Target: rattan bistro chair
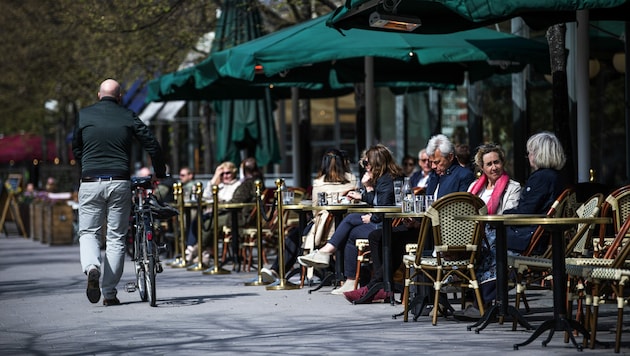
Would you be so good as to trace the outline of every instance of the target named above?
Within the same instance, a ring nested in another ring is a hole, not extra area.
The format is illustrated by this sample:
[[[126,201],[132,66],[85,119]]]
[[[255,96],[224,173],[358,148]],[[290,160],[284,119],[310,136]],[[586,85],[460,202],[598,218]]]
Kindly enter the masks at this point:
[[[517,288],[515,302],[515,306],[518,310],[520,300],[526,300],[525,293],[527,285],[531,283],[531,280],[524,280],[523,276],[526,271],[529,275],[552,276],[548,273],[552,268],[551,251],[547,251],[547,253],[540,257],[528,256],[508,256],[508,264],[517,271]],[[566,245],[565,257],[580,257],[584,256],[588,253],[587,244],[595,227],[595,224],[578,224],[576,231],[571,237]],[[598,193],[592,196],[575,211],[575,216],[583,218],[590,218],[599,216],[600,208],[603,201],[603,195]],[[573,298],[570,294],[569,299]]]
[[[402,258],[405,265],[405,285],[403,295],[404,313],[404,321],[408,321],[409,303],[409,285],[433,286],[434,290],[432,325],[437,325],[439,299],[441,286],[448,279],[455,278],[457,286],[464,289],[472,287],[480,310],[480,316],[484,313],[483,303],[474,268],[483,234],[483,224],[472,221],[456,220],[455,216],[487,214],[487,209],[484,202],[478,197],[470,193],[459,192],[449,194],[437,200],[427,210],[422,220],[418,241],[417,253],[413,255],[406,255]],[[433,235],[435,256],[423,256],[422,250],[430,230]]]
[[[630,252],[630,243],[622,243],[630,229],[630,218],[627,218],[617,233],[615,240],[619,246],[623,246],[613,258],[570,258],[566,260],[566,270],[569,277],[581,279],[586,286],[585,291],[588,302],[584,304],[587,308],[586,318],[584,322],[585,327],[590,333],[590,347],[595,348],[598,318],[599,304],[605,300],[601,299],[603,290],[602,285],[606,284],[611,288],[617,305],[617,313],[615,343],[615,354],[620,352],[621,337],[623,326],[623,310],[625,304],[624,290],[630,280],[630,268],[627,262]]]
[[[613,235],[616,236],[622,225],[630,216],[630,184],[617,189],[608,195],[601,209],[603,217],[611,216],[613,221],[612,225]],[[600,230],[599,237],[593,241],[594,255],[596,257],[610,258],[612,254],[617,253],[613,250],[618,250],[621,246],[620,244],[624,242],[624,238],[616,239],[606,236],[607,225],[601,225]],[[611,247],[613,240],[617,242]],[[627,233],[625,238],[629,237]]]

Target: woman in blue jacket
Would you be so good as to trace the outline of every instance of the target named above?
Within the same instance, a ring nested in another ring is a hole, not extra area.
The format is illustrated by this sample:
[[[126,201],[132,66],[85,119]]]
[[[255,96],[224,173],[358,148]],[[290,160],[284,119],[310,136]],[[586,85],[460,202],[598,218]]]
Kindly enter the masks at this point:
[[[521,192],[517,208],[505,210],[502,214],[538,214],[545,215],[555,200],[561,193],[564,187],[560,171],[565,166],[566,158],[561,143],[555,135],[549,132],[541,132],[530,137],[527,142],[527,156],[532,172]],[[527,249],[536,226],[517,226],[507,229],[507,247],[510,252],[518,254]]]

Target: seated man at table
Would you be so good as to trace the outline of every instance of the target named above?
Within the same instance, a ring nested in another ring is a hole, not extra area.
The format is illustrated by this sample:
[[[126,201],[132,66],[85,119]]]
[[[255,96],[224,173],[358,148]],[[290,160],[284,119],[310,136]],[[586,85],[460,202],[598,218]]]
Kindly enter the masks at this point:
[[[444,135],[438,134],[429,140],[426,150],[432,170],[429,179],[426,192],[438,199],[447,194],[455,192],[464,192],[474,180],[474,176],[470,170],[459,165],[454,153],[454,147],[450,140]],[[373,277],[368,285],[356,290],[343,293],[347,300],[353,303],[365,296],[372,287],[383,282],[382,245],[382,227],[371,232],[368,236],[369,240],[373,270]],[[395,269],[400,265],[406,244],[417,242],[419,230],[419,221],[408,221],[392,228],[392,265]],[[381,300],[386,291],[380,289],[376,294],[364,301],[368,303],[374,300]],[[431,250],[431,245],[423,248]]]

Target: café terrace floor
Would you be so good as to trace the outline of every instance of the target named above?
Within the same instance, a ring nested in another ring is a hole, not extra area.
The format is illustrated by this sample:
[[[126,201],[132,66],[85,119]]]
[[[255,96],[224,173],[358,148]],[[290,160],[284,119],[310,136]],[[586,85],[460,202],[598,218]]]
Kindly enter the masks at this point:
[[[125,292],[124,284],[134,281],[132,263],[128,258],[117,294],[123,305],[110,307],[89,303],[85,295],[86,277],[81,271],[78,245],[52,246],[11,234],[1,234],[0,240],[0,349],[6,355],[120,355],[216,353],[223,355],[242,354],[323,355],[384,354],[416,353],[450,355],[495,355],[515,354],[538,355],[576,355],[576,349],[563,341],[563,333],[557,332],[545,348],[541,344],[547,334],[515,352],[512,345],[526,340],[532,332],[519,327],[518,331],[511,331],[511,323],[491,324],[478,334],[467,329],[468,322],[439,318],[437,326],[432,326],[429,317],[423,316],[416,322],[403,322],[401,317],[393,320],[392,315],[402,311],[402,306],[386,304],[352,305],[342,296],[330,295],[330,286],[309,294],[308,288],[293,290],[268,290],[263,286],[244,286],[257,276],[256,271],[214,275],[167,267],[157,278],[157,308],[140,301],[138,294]],[[598,340],[610,344],[609,348],[584,349],[583,354],[612,354],[614,335],[610,330],[615,324],[615,305],[601,306]],[[550,290],[529,291],[529,299],[533,312],[525,318],[535,327],[551,314],[552,301]],[[621,354],[630,354],[629,339],[624,333]]]

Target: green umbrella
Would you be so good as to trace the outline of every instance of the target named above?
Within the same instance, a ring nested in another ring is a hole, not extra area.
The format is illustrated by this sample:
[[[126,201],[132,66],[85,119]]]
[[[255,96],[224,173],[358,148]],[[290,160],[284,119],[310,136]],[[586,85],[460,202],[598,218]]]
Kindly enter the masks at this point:
[[[341,34],[326,27],[330,14],[273,33],[218,53],[214,54],[196,66],[195,84],[198,90],[212,85],[220,78],[232,78],[254,81],[258,80],[280,86],[282,77],[293,76],[295,71],[320,71],[329,73],[336,83],[362,82],[364,77],[363,57],[374,57],[374,68],[375,82],[391,82],[442,83],[457,84],[463,82],[464,73],[468,72],[470,81],[475,81],[496,73],[507,73],[521,70],[528,63],[533,63],[543,72],[548,72],[548,50],[546,44],[484,28],[450,34],[434,35],[418,35],[407,33],[392,33],[354,29]]]
[[[247,156],[254,156],[258,164],[262,166],[280,161],[280,153],[273,118],[273,102],[268,88],[253,88],[249,90],[261,89],[261,99],[214,101],[214,108],[217,116],[216,155],[218,161],[229,161],[239,164],[243,150]],[[212,52],[223,50],[262,36],[262,20],[255,1],[251,0],[228,0],[223,3],[222,12],[218,20],[215,37],[212,47]],[[188,76],[186,83],[190,80]]]
[[[521,17],[533,29],[544,29],[552,25],[567,22],[590,20],[628,21],[630,12],[630,0],[511,0],[507,1],[471,0],[346,0],[345,5],[335,11],[328,24],[338,29],[367,28],[384,31],[407,30],[416,33],[446,33],[493,24],[516,17]],[[569,122],[567,105],[566,71],[561,69],[566,55],[560,50],[556,50],[552,59],[555,64],[553,86],[554,104],[554,125],[566,146],[568,131],[560,128]],[[578,168],[579,180],[588,177],[588,163],[591,157],[586,148],[588,143],[580,141],[586,138],[578,132],[577,147],[582,159]],[[578,113],[578,131],[585,132],[589,131],[588,118],[588,110],[583,108]],[[630,177],[630,143],[626,143],[626,174]],[[576,103],[588,103],[588,91],[580,91]],[[587,81],[585,70],[581,70],[576,77],[582,88]],[[626,104],[626,133],[630,136],[630,110]],[[577,61],[580,68],[585,68],[588,54],[580,56]],[[560,42],[560,28],[554,28],[550,34]],[[586,40],[584,32],[578,31],[578,43]],[[564,44],[557,43],[551,48],[562,49]],[[571,158],[571,144],[567,148]],[[589,10],[585,14],[576,10]],[[571,161],[566,165],[571,169]]]
[[[590,9],[590,17],[594,20],[610,20],[627,21],[630,5],[627,0],[507,0],[502,1],[483,0],[346,0],[344,6],[338,7],[328,24],[340,29],[361,28],[368,28],[389,23],[395,25],[395,21],[421,24],[412,31],[418,33],[446,33],[486,26],[518,16],[522,17],[529,26],[535,29],[542,29],[556,23],[575,21],[575,11]],[[378,18],[384,21],[374,21]],[[372,17],[372,25],[369,24]]]

